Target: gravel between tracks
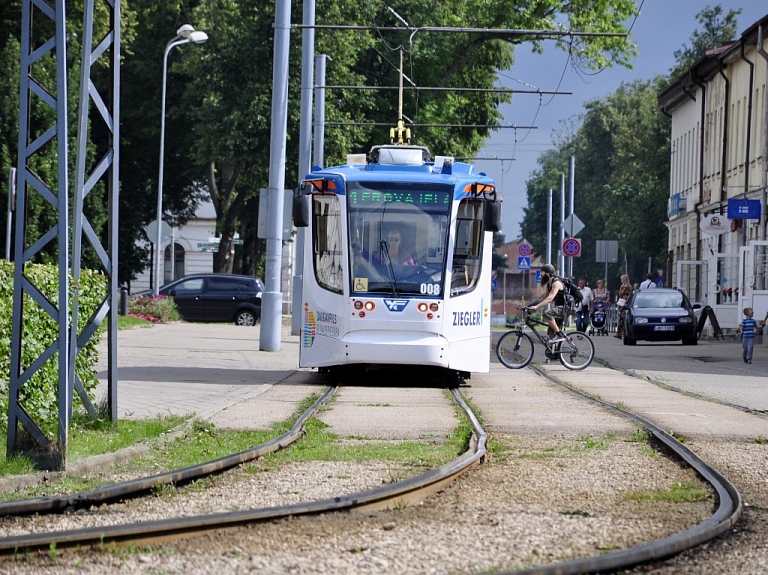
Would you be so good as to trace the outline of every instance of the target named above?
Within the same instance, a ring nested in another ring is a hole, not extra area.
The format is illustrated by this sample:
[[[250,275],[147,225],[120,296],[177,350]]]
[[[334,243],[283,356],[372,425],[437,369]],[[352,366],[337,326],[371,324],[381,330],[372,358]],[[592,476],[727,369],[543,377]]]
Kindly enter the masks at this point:
[[[474,573],[548,563],[635,545],[676,532],[702,520],[710,514],[714,503],[711,494],[705,502],[676,504],[627,501],[627,494],[668,490],[676,482],[700,482],[693,472],[662,456],[653,457],[639,444],[621,436],[607,439],[603,445],[589,445],[584,438],[527,435],[494,437],[509,449],[494,452],[486,462],[449,489],[418,506],[383,512],[343,513],[270,522],[170,543],[154,550],[82,551],[0,562],[0,573],[273,573]],[[7,534],[31,527],[36,530],[55,520],[59,529],[87,523],[149,520],[178,513],[191,514],[305,501],[372,487],[414,471],[385,464],[314,463],[293,465],[277,472],[255,473],[235,472],[236,478],[218,479],[212,488],[124,503],[91,516],[77,515],[2,521],[0,529]],[[688,446],[734,481],[749,504],[741,522],[732,533],[693,552],[671,560],[660,567],[647,566],[635,572],[660,573],[764,573],[768,568],[768,544],[765,540],[768,493],[764,479],[768,449],[764,444],[700,442]]]

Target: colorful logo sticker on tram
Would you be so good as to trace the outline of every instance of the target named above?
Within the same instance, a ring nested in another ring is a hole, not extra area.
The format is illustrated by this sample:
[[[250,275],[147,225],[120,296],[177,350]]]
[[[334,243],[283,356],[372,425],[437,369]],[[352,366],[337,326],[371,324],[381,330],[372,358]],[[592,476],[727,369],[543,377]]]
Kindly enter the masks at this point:
[[[401,312],[405,309],[408,304],[408,300],[398,300],[384,299],[384,303],[389,310],[393,312]]]
[[[453,312],[452,325],[459,327],[465,327],[483,325],[483,318],[487,316],[487,309],[484,310],[483,302],[481,299],[479,311],[463,311]]]
[[[304,328],[302,332],[302,346],[305,348],[311,348],[313,344],[316,333],[316,323],[314,313],[308,310],[305,305],[304,316]]]
[[[304,328],[302,334],[302,347],[307,348],[312,348],[316,336],[323,336],[338,339],[340,338],[340,330],[337,324],[338,320],[337,314],[330,312],[317,311],[313,312],[309,310],[307,302],[305,303],[304,312]]]

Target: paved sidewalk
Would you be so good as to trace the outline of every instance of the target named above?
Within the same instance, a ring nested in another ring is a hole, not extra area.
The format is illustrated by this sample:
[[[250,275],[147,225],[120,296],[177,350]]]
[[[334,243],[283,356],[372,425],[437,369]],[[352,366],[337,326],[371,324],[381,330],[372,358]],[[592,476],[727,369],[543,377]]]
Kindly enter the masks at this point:
[[[745,364],[742,358],[742,346],[739,340],[720,340],[702,339],[697,346],[683,346],[678,343],[667,344],[640,342],[635,346],[624,346],[621,340],[610,337],[593,338],[596,348],[596,356],[608,362],[611,367],[628,370],[632,374],[659,382],[673,389],[708,398],[745,409],[762,412],[768,411],[768,345],[755,345],[753,364]]]
[[[272,422],[288,417],[293,411],[294,404],[287,402],[281,407],[269,402],[261,413],[234,411],[235,405],[245,400],[267,394],[276,383],[302,384],[314,375],[311,371],[298,371],[298,336],[290,336],[290,326],[283,326],[280,350],[275,352],[259,351],[259,327],[244,327],[222,324],[197,324],[178,322],[118,331],[118,418],[145,418],[160,414],[194,414],[198,417],[208,419],[226,410],[231,423],[237,426],[236,417],[247,417],[255,427],[266,427]],[[100,382],[96,390],[97,399],[107,396],[107,378],[106,337],[99,345],[100,357],[96,372]],[[300,391],[301,397],[312,394],[315,386],[308,386]]]
[[[289,325],[283,325],[281,348],[278,352],[259,351],[259,327],[243,327],[221,324],[197,324],[180,322],[120,331],[118,335],[118,417],[123,418],[142,418],[164,413],[195,414],[202,419],[211,419],[219,426],[266,428],[270,423],[290,417],[301,398],[320,391],[326,382],[315,370],[298,370],[299,337],[291,335]],[[741,358],[741,346],[739,341],[701,340],[697,346],[643,344],[629,347],[613,337],[595,337],[596,356],[616,369],[600,371],[600,381],[625,379],[620,369],[659,382],[677,391],[698,395],[748,410],[768,412],[768,346],[756,346],[753,364],[744,364]],[[97,388],[96,397],[106,397],[106,341],[100,344],[100,359],[97,369],[101,382]],[[474,374],[469,385],[490,378],[520,378],[523,374],[514,369],[489,374]],[[589,374],[597,375],[598,361],[582,373],[589,381]],[[543,361],[543,351],[537,346],[534,361]],[[639,364],[649,366],[642,369],[628,369]]]

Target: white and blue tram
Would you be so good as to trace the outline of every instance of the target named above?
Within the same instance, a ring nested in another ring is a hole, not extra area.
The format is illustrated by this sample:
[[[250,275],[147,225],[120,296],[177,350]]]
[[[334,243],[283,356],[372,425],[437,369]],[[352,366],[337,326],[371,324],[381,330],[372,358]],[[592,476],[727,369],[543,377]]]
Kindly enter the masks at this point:
[[[305,235],[300,353],[299,365],[329,372],[351,366],[370,368],[404,365],[441,367],[464,379],[472,372],[489,372],[490,354],[492,232],[499,230],[501,198],[497,198],[495,182],[469,164],[438,156],[433,162],[426,147],[398,144],[374,147],[367,157],[358,155],[359,165],[349,158],[346,165],[313,170],[301,184],[294,205],[294,225],[308,227]]]

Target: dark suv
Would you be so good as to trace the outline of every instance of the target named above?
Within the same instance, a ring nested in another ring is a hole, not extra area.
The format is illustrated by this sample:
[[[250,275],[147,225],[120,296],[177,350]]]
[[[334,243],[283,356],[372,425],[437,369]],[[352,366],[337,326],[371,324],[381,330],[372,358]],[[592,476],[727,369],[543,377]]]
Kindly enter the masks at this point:
[[[692,305],[685,294],[679,289],[656,288],[636,291],[629,300],[624,323],[623,344],[628,345],[635,345],[637,340],[656,341],[672,341],[681,340],[683,345],[697,345],[696,321],[694,310],[701,308],[699,304]]]
[[[189,275],[165,285],[159,289],[159,294],[173,297],[180,316],[187,321],[214,322],[227,322],[234,321],[237,325],[252,326],[260,319],[262,293],[265,287],[259,278],[238,275],[205,273]]]

